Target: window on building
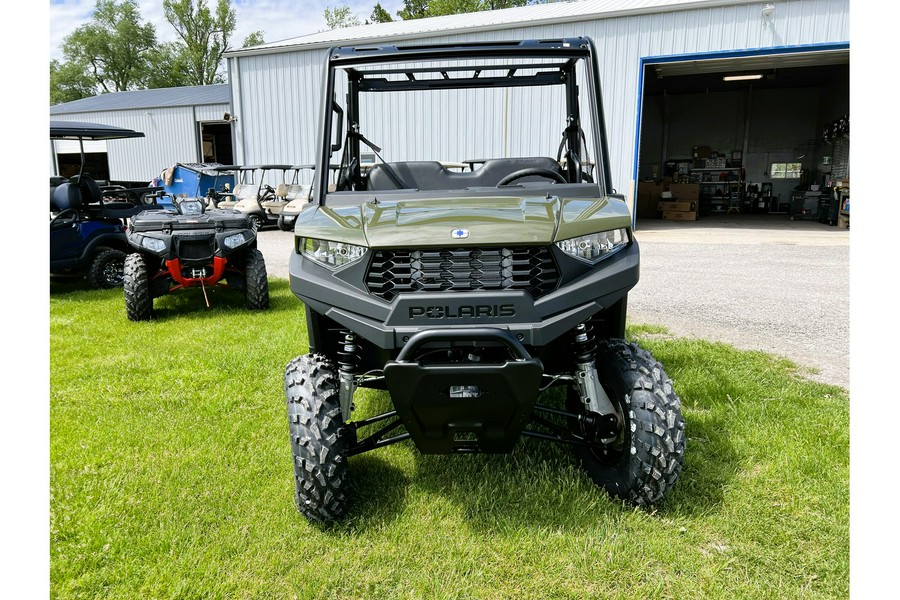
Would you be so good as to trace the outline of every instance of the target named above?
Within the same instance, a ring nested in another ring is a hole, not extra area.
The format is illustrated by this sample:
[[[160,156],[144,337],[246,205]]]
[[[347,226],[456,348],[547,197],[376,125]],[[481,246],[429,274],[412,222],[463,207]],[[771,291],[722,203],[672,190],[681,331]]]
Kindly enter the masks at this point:
[[[772,163],[770,171],[770,177],[773,179],[799,179],[801,172],[801,163]]]

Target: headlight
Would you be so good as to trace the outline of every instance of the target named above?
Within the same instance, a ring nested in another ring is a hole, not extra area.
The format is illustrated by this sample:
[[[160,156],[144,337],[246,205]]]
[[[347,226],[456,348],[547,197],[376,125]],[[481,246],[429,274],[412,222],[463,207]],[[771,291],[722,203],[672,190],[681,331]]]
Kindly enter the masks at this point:
[[[150,237],[143,237],[141,241],[141,246],[153,252],[159,253],[166,249],[166,245],[165,241],[158,239]]]
[[[351,244],[310,238],[300,238],[300,252],[308,258],[326,267],[333,269],[352,263],[363,257],[368,248]]]
[[[224,238],[223,242],[224,246],[230,249],[234,249],[238,247],[244,243],[244,237],[242,233],[237,233]]]
[[[567,254],[590,263],[595,263],[627,245],[629,241],[626,228],[612,230],[578,237],[556,242],[558,247]]]

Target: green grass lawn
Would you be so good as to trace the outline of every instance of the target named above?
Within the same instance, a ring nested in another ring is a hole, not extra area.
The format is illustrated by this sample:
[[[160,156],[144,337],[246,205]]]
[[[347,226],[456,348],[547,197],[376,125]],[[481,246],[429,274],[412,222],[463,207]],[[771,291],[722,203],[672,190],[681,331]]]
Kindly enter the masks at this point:
[[[524,438],[510,456],[424,456],[409,441],[350,459],[353,501],[347,520],[329,531],[310,526],[294,508],[291,457],[282,380],[285,364],[307,348],[303,308],[283,280],[272,280],[272,310],[250,313],[235,293],[214,289],[209,310],[195,291],[156,300],[157,320],[147,323],[128,322],[121,290],[93,291],[78,285],[50,284],[50,575],[52,597],[105,598],[832,598],[849,596],[849,404],[846,390],[803,380],[789,361],[697,340],[673,339],[657,326],[631,326],[628,333],[664,363],[683,402],[688,438],[684,471],[673,493],[654,512],[643,512],[611,500],[582,473],[568,447]],[[363,416],[389,406],[385,393],[367,392],[356,403]]]

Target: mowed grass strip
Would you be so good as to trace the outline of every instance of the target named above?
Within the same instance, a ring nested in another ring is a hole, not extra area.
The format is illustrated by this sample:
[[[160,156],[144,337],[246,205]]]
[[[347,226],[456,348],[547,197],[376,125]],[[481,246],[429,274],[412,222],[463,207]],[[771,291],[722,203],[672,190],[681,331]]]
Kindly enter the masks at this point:
[[[586,478],[567,447],[523,438],[510,456],[424,456],[407,442],[350,459],[353,503],[347,520],[329,531],[309,525],[295,509],[282,375],[287,362],[307,349],[303,309],[283,280],[271,280],[272,308],[262,313],[245,310],[239,293],[210,290],[210,309],[196,289],[156,300],[157,319],[147,323],[128,322],[121,290],[97,291],[53,283],[50,301],[51,392],[50,513],[51,591],[53,598],[837,598],[849,596],[849,406],[845,390],[804,380],[790,361],[702,341],[667,338],[658,326],[633,326],[628,332],[663,362],[683,402],[688,438],[685,469],[673,493],[654,512],[639,511],[612,500]],[[386,394],[364,390],[356,402],[363,416],[389,407]],[[543,401],[561,402],[558,392]]]

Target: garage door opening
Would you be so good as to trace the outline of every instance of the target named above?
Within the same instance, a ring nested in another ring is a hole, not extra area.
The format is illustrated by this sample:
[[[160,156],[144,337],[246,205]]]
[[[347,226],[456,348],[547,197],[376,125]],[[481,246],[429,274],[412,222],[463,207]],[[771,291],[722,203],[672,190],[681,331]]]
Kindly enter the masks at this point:
[[[233,164],[233,152],[230,122],[223,121],[199,122],[201,145],[201,162],[210,163]]]
[[[805,219],[836,225],[840,222],[841,201],[849,192],[849,48],[752,56],[648,60],[644,63],[635,209],[637,223],[658,219],[689,221],[724,218],[734,223]]]

